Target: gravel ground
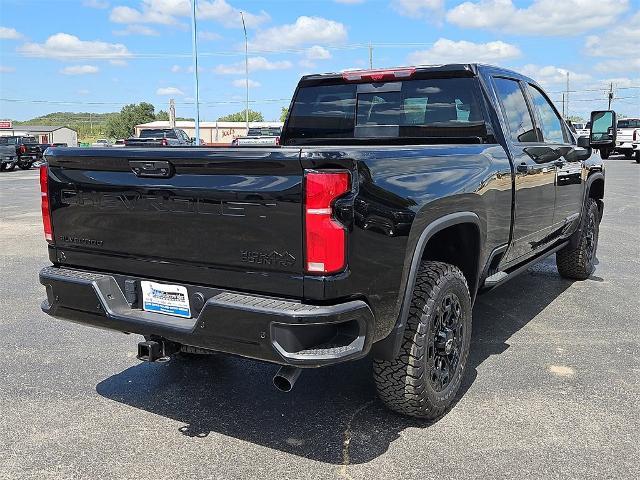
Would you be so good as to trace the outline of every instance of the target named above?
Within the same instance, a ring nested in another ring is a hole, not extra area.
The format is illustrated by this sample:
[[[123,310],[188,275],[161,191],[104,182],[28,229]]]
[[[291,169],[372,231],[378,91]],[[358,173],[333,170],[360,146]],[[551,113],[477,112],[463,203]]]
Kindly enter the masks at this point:
[[[0,479],[273,478],[309,479],[434,478],[577,478],[640,478],[640,337],[637,281],[640,271],[640,165],[618,157],[607,160],[606,208],[600,234],[597,271],[588,281],[572,283],[559,277],[552,257],[502,287],[479,298],[475,308],[471,361],[459,400],[451,412],[432,425],[388,413],[375,398],[370,359],[304,373],[291,394],[278,393],[271,385],[274,366],[222,355],[160,364],[143,364],[134,359],[138,338],[50,319],[38,309],[44,292],[37,279],[38,270],[48,263],[40,219],[37,171],[0,173]]]

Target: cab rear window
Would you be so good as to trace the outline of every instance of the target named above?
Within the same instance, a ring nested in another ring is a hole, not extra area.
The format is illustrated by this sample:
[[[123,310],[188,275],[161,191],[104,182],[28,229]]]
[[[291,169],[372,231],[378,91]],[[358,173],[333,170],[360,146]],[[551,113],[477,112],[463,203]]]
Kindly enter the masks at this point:
[[[308,86],[299,89],[287,124],[287,143],[293,144],[315,139],[343,139],[389,137],[405,138],[456,137],[481,136],[485,134],[485,122],[476,78],[425,79],[375,84],[343,84]]]

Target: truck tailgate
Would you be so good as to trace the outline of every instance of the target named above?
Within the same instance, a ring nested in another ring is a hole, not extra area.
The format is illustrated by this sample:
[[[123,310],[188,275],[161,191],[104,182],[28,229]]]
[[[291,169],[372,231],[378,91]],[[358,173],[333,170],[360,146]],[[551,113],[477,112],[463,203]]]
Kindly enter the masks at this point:
[[[49,166],[49,186],[55,247],[69,252],[78,251],[95,254],[160,263],[166,266],[164,277],[190,282],[194,279],[181,278],[180,269],[169,267],[188,264],[211,269],[255,274],[277,272],[293,275],[301,274],[303,269],[302,188],[303,173],[298,148],[244,149],[223,148],[133,149],[88,149],[58,148],[47,155]]]

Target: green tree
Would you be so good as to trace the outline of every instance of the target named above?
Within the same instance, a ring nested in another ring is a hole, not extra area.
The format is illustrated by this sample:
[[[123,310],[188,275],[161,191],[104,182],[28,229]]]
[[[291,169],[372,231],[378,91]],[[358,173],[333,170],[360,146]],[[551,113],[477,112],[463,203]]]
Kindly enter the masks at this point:
[[[169,121],[170,119],[168,112],[163,110],[161,110],[156,114],[155,119],[159,121]]]
[[[572,115],[566,118],[573,123],[586,123],[585,119],[583,117],[575,115]]]
[[[289,108],[287,107],[282,107],[281,110],[280,120],[281,122],[285,122],[289,112]]]
[[[242,110],[242,111],[234,113],[219,117],[217,121],[234,122],[245,122],[245,114],[246,110]],[[261,122],[265,120],[261,112],[254,111],[249,108],[249,122]]]
[[[153,105],[142,101],[140,104],[131,104],[124,106],[118,115],[108,120],[106,127],[106,135],[111,138],[125,138],[130,137],[133,133],[136,125],[153,121],[156,119]]]

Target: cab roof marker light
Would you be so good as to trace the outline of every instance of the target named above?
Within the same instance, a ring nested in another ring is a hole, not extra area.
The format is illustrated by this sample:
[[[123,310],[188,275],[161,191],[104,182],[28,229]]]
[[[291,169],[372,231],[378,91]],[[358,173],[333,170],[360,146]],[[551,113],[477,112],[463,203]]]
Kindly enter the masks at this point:
[[[411,78],[416,72],[416,67],[408,67],[410,68],[390,69],[366,70],[346,71],[342,73],[342,79],[348,82],[364,80],[378,81],[387,80],[398,80]]]

